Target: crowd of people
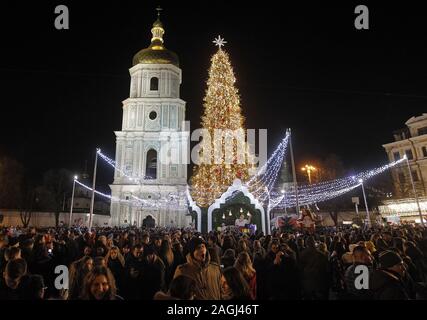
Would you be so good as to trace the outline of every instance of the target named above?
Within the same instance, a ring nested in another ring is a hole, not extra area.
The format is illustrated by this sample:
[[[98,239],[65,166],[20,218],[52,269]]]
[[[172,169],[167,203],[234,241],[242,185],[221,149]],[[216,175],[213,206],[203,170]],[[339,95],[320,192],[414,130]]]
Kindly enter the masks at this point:
[[[318,228],[313,232],[288,231],[284,232],[277,230],[270,235],[259,233],[250,235],[233,230],[203,234],[194,230],[163,228],[95,228],[91,230],[76,228],[23,229],[5,228],[0,230],[0,266],[2,278],[0,284],[0,300],[39,300],[46,299],[91,300],[235,300],[382,300],[395,299],[400,300],[423,299],[427,297],[426,281],[427,271],[427,230],[420,226],[405,225],[395,227],[353,228]],[[368,284],[360,284],[360,264],[368,271]],[[67,266],[68,275],[58,273],[57,266]]]

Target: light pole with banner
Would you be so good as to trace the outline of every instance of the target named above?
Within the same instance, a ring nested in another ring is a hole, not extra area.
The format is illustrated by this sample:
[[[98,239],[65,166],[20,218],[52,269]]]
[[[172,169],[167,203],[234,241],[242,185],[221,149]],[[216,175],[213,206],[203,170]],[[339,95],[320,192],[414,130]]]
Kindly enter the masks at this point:
[[[355,209],[357,217],[358,219],[359,217],[359,213],[358,209],[359,201],[359,197],[352,197],[352,203],[356,204],[355,205]]]
[[[359,183],[361,184],[363,194],[365,205],[367,216],[368,223],[368,227],[371,227],[371,222],[369,210],[367,200],[365,191],[364,186],[363,179],[359,179]]]

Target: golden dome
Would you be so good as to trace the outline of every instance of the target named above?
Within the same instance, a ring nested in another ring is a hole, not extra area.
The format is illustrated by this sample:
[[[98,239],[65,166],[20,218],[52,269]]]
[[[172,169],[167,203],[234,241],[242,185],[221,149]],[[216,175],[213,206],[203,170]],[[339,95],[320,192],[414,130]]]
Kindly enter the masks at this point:
[[[165,32],[162,24],[159,18],[153,23],[151,45],[147,48],[143,49],[136,54],[133,59],[133,65],[142,64],[171,64],[179,67],[179,60],[177,54],[167,49],[164,45],[163,35]]]

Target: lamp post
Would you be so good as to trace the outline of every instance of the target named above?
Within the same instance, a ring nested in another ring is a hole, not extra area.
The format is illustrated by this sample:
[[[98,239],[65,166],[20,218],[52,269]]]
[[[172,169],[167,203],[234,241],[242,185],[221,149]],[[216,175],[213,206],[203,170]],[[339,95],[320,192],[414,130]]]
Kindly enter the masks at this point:
[[[306,164],[301,170],[307,172],[308,177],[310,186],[312,183],[311,179],[311,175],[312,171],[316,171],[316,168],[314,166]]]
[[[284,211],[285,215],[287,215],[286,200],[286,193],[285,189],[282,189],[281,192],[283,194],[284,204],[285,202]]]
[[[363,194],[365,205],[367,215],[368,223],[368,227],[371,227],[371,222],[369,210],[366,196],[364,186],[363,179],[359,179],[359,183],[361,184]]]
[[[405,153],[404,158],[406,161],[408,169],[411,182],[415,199],[416,199],[418,210],[420,218],[420,221],[423,227],[425,226],[421,210],[417,193],[415,187],[413,178],[412,173],[409,162],[408,158]]]
[[[94,203],[95,196],[96,178],[97,166],[98,154],[102,151],[99,149],[100,148],[96,149],[96,154],[94,167],[93,180],[92,193],[90,210],[89,223],[89,233],[91,230],[93,221]]]
[[[73,206],[74,202],[75,186],[77,179],[78,181],[78,175],[74,176],[73,183],[72,193],[71,202],[70,210],[69,221],[69,227],[73,226],[72,225]]]
[[[267,224],[265,230],[268,235],[272,234],[271,233],[271,225],[270,227],[271,222],[270,213],[270,203],[271,199],[270,194],[267,187],[265,187],[268,197],[268,202],[266,216],[266,222]]]
[[[292,167],[293,179],[294,189],[296,201],[296,214],[299,215],[300,211],[299,201],[298,192],[298,185],[296,175],[295,163],[294,158],[293,148],[292,143],[292,139],[291,130],[289,127],[288,131],[289,135],[289,143],[291,159]]]

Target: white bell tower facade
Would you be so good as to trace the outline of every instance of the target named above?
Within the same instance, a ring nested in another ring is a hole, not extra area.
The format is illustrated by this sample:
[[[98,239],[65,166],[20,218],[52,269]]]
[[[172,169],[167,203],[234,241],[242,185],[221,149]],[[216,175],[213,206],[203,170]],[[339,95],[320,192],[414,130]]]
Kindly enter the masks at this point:
[[[145,219],[149,216],[154,219],[157,226],[167,226],[184,227],[189,225],[191,218],[187,215],[188,211],[186,203],[187,170],[189,143],[189,133],[185,127],[185,111],[186,103],[180,97],[180,86],[182,79],[182,73],[177,55],[164,47],[163,38],[164,30],[159,18],[153,25],[151,43],[149,47],[138,52],[134,57],[133,66],[130,70],[131,81],[130,88],[130,97],[123,102],[123,110],[122,131],[115,131],[116,139],[116,167],[120,169],[115,171],[114,182],[110,186],[112,192],[111,211],[111,225],[116,226],[133,225],[142,226]]]

